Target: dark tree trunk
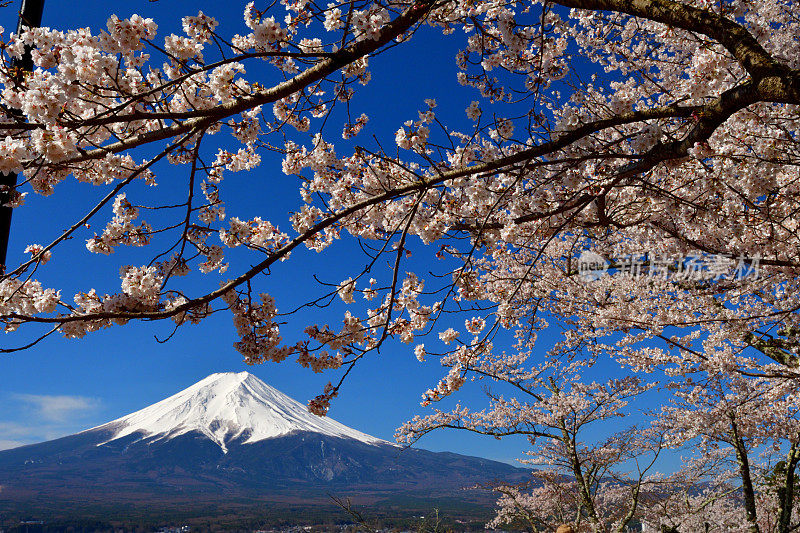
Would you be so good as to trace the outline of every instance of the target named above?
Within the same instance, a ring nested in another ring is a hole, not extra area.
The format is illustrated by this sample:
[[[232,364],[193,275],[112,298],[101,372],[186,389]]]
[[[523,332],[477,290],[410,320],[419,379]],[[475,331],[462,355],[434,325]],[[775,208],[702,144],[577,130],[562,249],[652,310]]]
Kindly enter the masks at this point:
[[[755,494],[750,472],[748,456],[744,441],[738,431],[735,419],[732,414],[731,419],[731,427],[735,451],[742,481],[742,488],[747,519],[750,524],[748,531],[752,533],[759,533],[759,528],[757,522],[757,516]]]
[[[12,198],[12,194],[17,184],[17,173],[4,174],[0,173],[0,274],[4,274],[6,270],[7,254],[9,242],[13,208],[7,205]],[[39,27],[42,19],[44,0],[22,0],[16,33],[18,34],[27,28]],[[21,76],[33,70],[33,62],[30,48],[27,46],[21,59],[13,61],[12,66],[18,69]]]
[[[778,489],[779,505],[779,514],[778,533],[789,533],[791,530],[791,519],[794,501],[794,489],[796,477],[795,473],[798,462],[800,459],[800,451],[796,442],[791,446],[785,468],[783,483]]]

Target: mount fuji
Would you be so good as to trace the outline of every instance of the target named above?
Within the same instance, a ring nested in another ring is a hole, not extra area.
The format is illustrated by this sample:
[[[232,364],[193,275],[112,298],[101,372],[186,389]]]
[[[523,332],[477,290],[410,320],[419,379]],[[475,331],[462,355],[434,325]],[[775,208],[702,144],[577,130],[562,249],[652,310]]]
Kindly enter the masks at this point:
[[[277,501],[304,501],[312,495],[324,497],[327,493],[381,495],[465,494],[461,489],[476,483],[500,479],[511,482],[528,480],[529,472],[503,463],[475,457],[416,449],[404,449],[331,420],[310,414],[306,407],[247,372],[214,374],[168,398],[126,416],[70,436],[0,452],[0,500],[17,501],[155,501],[159,502],[209,500],[222,496]]]
[[[267,439],[288,435],[294,432],[309,432],[327,436],[353,440],[373,445],[390,443],[352,429],[326,417],[318,417],[308,412],[306,407],[249,373],[215,373],[190,387],[158,403],[88,431],[109,431],[114,434],[108,442],[134,434],[140,434],[142,439],[153,437],[153,442],[194,432],[202,434],[219,446],[223,453],[228,453],[226,442],[253,443]]]

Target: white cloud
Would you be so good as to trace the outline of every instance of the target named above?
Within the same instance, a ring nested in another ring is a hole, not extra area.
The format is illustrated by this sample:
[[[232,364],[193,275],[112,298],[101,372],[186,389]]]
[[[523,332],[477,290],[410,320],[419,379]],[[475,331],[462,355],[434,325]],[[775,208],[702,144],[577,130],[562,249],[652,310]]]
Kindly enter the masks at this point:
[[[14,394],[13,399],[24,403],[31,408],[35,410],[37,415],[46,420],[54,422],[65,422],[85,414],[94,410],[99,406],[100,402],[96,399],[79,396],[53,395]]]
[[[0,451],[15,448],[30,443],[26,442],[13,440],[6,440],[0,439]]]
[[[57,395],[10,394],[0,399],[0,411],[7,416],[12,415],[16,420],[0,420],[0,451],[28,444],[50,440],[74,433],[85,428],[101,405],[98,399],[79,396]]]
[[[0,421],[0,434],[7,438],[14,438],[14,439],[31,435],[33,432],[32,428],[13,422],[6,422]]]
[[[0,435],[4,436],[0,440],[0,450],[5,450],[28,444],[37,440],[37,432],[36,428],[29,427],[15,422],[6,422],[0,421]]]

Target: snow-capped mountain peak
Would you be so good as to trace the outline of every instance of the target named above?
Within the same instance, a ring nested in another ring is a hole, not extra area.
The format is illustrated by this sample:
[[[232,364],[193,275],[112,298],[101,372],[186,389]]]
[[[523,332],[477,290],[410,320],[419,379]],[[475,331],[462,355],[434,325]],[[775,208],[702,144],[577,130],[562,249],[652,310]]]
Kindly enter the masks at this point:
[[[194,431],[202,433],[215,442],[227,453],[226,443],[234,439],[246,436],[244,444],[251,443],[300,431],[320,433],[329,436],[353,439],[369,444],[390,444],[384,441],[348,427],[327,417],[319,417],[310,413],[305,406],[247,372],[234,372],[213,374],[182,391],[155,404],[93,429],[106,429],[114,432],[108,442],[136,433],[141,433],[147,438],[155,436],[161,439],[169,439]]]

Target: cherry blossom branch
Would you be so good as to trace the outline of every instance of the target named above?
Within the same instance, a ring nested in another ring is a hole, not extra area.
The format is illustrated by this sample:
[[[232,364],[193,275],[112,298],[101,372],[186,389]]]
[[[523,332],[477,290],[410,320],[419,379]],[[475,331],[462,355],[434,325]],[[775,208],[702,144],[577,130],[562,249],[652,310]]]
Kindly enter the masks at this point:
[[[39,255],[41,255],[51,250],[60,243],[67,239],[76,231],[84,226],[100,209],[106,205],[123,189],[136,178],[140,176],[178,147],[182,145],[196,133],[191,131],[176,142],[171,144],[157,155],[131,173],[130,175],[118,184],[80,219],[71,226],[58,237],[47,245],[43,247]],[[21,264],[11,271],[1,276],[0,280],[5,278],[17,276],[25,272],[31,264],[37,261],[37,255],[29,260]]]

